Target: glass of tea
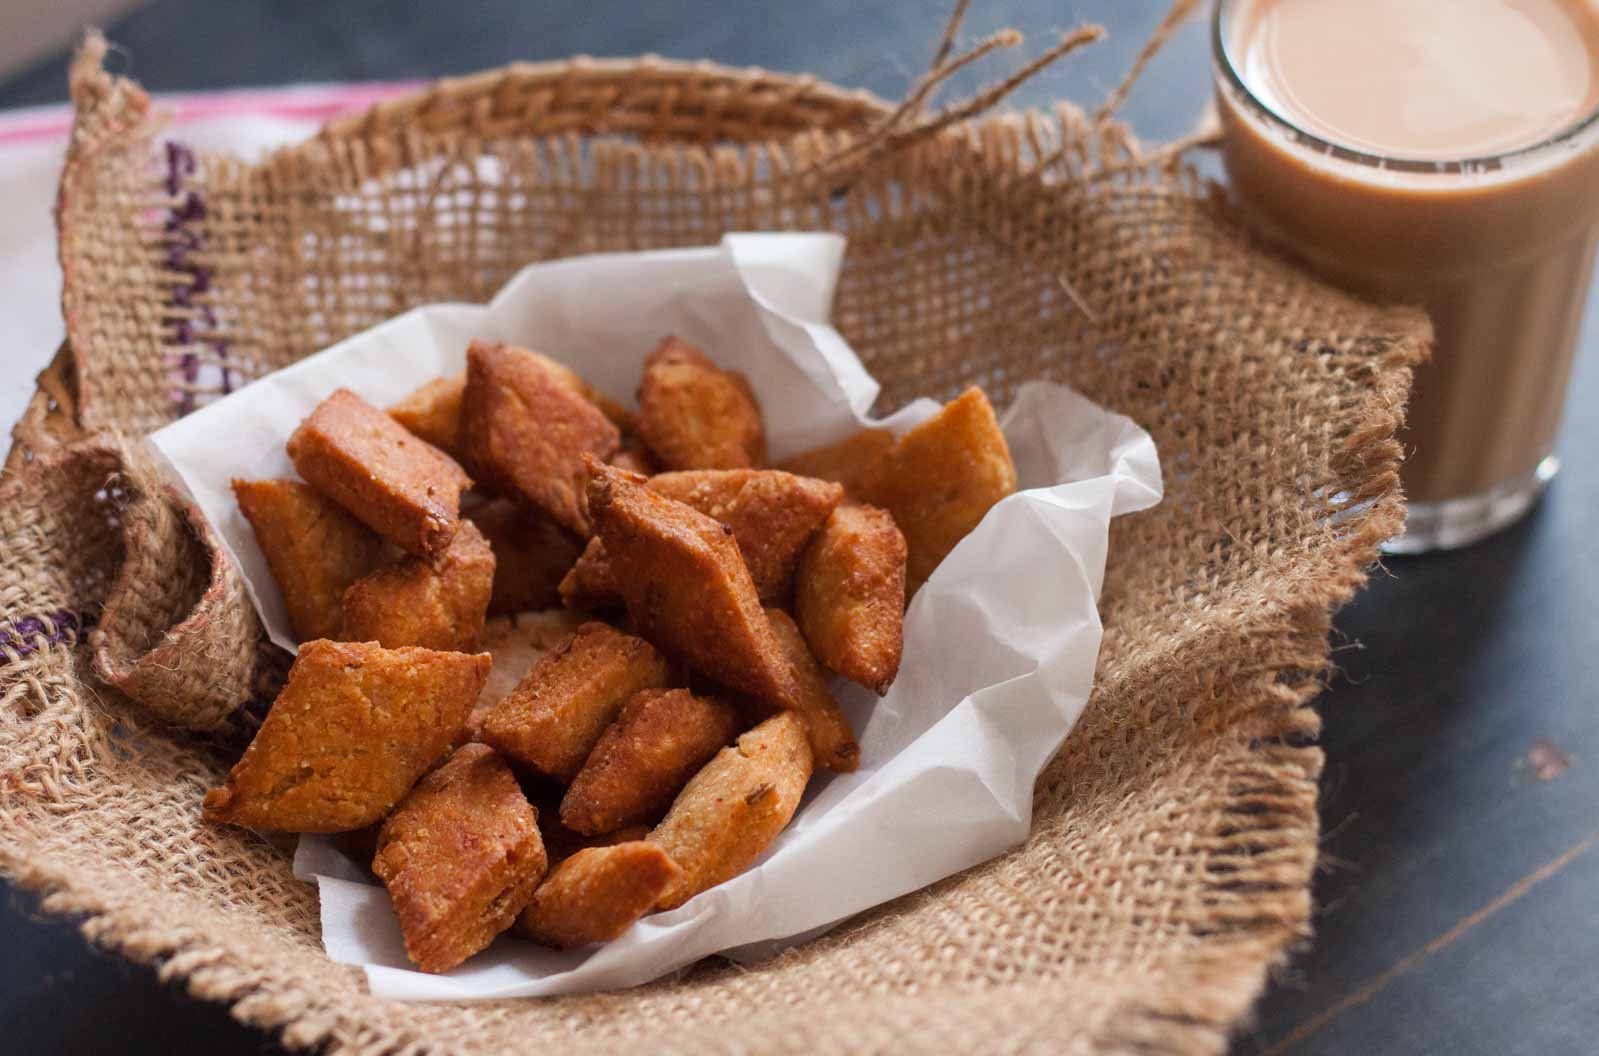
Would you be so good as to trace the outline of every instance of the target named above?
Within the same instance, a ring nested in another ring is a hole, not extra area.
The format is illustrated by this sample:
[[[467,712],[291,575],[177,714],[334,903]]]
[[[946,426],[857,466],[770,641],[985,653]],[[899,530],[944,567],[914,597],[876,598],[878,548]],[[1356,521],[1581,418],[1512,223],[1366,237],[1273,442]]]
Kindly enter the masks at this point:
[[[1401,475],[1409,502],[1407,528],[1385,548],[1400,553],[1465,546],[1514,521],[1526,511],[1558,469],[1554,446],[1599,236],[1599,3],[1594,0],[1218,0],[1213,23],[1213,65],[1228,181],[1244,215],[1260,235],[1325,278],[1371,300],[1424,305],[1434,322],[1434,355],[1417,369],[1403,439],[1407,454]]]

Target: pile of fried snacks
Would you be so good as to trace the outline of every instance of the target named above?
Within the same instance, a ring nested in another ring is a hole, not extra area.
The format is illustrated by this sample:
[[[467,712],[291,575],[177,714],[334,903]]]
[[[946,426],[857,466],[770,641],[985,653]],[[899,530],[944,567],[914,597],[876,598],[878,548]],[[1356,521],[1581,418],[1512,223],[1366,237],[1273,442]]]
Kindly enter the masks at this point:
[[[282,691],[224,784],[204,797],[206,819],[270,832],[349,833],[371,851],[371,869],[388,889],[410,959],[425,972],[448,972],[507,930],[557,949],[613,940],[646,913],[673,908],[750,867],[792,818],[814,769],[855,770],[861,749],[829,686],[835,674],[885,694],[900,668],[906,600],[1017,481],[1012,460],[986,395],[973,387],[902,437],[872,429],[769,467],[760,404],[746,379],[671,336],[644,360],[635,414],[593,388],[567,367],[527,349],[474,341],[463,375],[435,380],[385,411],[343,388],[323,401],[286,442],[300,480],[234,480],[233,490],[279,585],[300,650]],[[484,694],[494,660],[480,649],[487,618],[558,606],[590,617],[541,656],[509,694]]]

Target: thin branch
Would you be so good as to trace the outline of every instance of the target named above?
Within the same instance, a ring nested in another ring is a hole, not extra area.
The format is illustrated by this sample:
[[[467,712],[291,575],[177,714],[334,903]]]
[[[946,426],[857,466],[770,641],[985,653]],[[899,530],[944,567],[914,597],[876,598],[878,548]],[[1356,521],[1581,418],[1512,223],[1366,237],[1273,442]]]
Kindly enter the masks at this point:
[[[876,144],[892,138],[895,131],[908,117],[919,112],[922,105],[936,87],[955,72],[1002,48],[1014,47],[1023,41],[1022,35],[1013,29],[1004,29],[982,41],[971,50],[935,69],[930,70],[920,78],[910,94],[894,111],[861,139],[827,161],[833,163],[870,149]]]
[[[938,48],[929,66],[929,70],[935,70],[943,64],[953,49],[956,38],[970,4],[970,0],[958,0],[946,25]]]
[[[1198,7],[1199,0],[1176,0],[1137,56],[1121,82],[1094,114],[1093,123],[1097,125],[1108,119],[1121,105],[1148,64],[1167,42],[1177,29]]]

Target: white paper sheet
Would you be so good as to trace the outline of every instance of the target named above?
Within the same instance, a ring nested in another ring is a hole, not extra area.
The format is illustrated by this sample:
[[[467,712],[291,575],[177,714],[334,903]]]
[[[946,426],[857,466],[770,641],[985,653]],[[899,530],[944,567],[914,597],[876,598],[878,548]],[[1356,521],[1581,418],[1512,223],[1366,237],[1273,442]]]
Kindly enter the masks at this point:
[[[335,961],[364,965],[373,994],[392,998],[466,1000],[603,990],[640,984],[717,952],[742,960],[759,959],[854,914],[997,855],[1027,836],[1034,780],[1074,724],[1090,691],[1101,634],[1096,598],[1102,581],[1110,518],[1157,504],[1162,482],[1153,442],[1139,427],[1059,385],[1026,385],[1002,421],[1024,489],[997,505],[919,590],[907,614],[905,651],[899,675],[886,698],[840,680],[836,689],[861,741],[861,768],[850,775],[817,775],[796,818],[753,869],[670,912],[647,917],[612,944],[559,953],[506,937],[446,976],[412,971],[382,886],[327,839],[303,837],[294,863],[298,877],[319,883],[324,945]],[[920,400],[883,422],[865,419],[879,388],[827,319],[845,243],[834,235],[731,235],[720,247],[574,258],[525,268],[487,306],[441,305],[414,310],[262,380],[162,430],[151,438],[192,492],[240,564],[275,641],[291,646],[275,585],[229,490],[229,479],[293,475],[282,443],[319,400],[343,385],[384,406],[434,377],[462,369],[466,345],[475,336],[522,343],[572,365],[611,396],[630,404],[642,357],[668,332],[685,337],[725,366],[746,372],[762,402],[774,459],[841,436],[868,423],[903,431],[937,409]]]

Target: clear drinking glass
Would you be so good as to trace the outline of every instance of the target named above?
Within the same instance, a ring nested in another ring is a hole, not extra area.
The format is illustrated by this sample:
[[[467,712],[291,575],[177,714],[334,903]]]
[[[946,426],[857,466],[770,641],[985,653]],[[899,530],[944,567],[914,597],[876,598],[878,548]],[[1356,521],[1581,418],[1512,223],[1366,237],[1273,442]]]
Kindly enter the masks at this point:
[[[1599,111],[1547,140],[1496,156],[1441,160],[1382,156],[1340,146],[1305,130],[1256,96],[1234,58],[1250,0],[1218,0],[1213,21],[1213,68],[1225,163],[1233,195],[1260,235],[1332,282],[1378,302],[1423,304],[1434,322],[1435,346],[1431,361],[1417,369],[1403,439],[1408,456],[1401,473],[1410,507],[1405,534],[1385,545],[1394,554],[1465,546],[1514,521],[1526,511],[1558,469],[1554,447],[1599,237]]]

